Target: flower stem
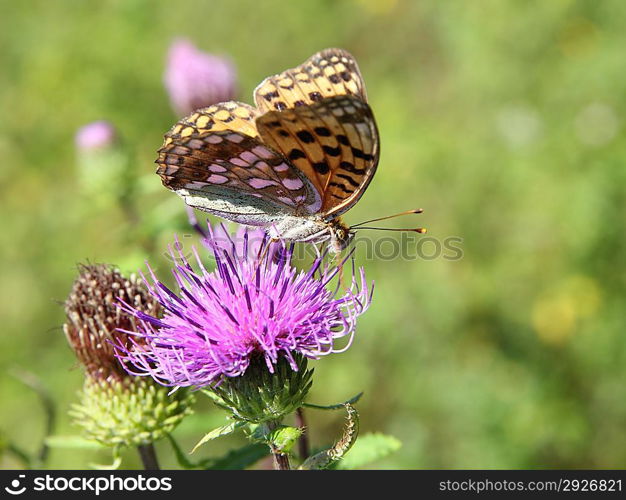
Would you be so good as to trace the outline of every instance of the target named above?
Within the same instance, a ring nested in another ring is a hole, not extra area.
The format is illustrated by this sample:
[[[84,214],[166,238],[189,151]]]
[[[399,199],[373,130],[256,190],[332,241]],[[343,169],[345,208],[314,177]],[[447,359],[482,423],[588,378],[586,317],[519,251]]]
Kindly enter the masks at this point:
[[[298,447],[300,459],[304,461],[308,457],[310,452],[308,436],[307,434],[308,430],[305,417],[303,408],[301,407],[296,410],[296,425],[304,431],[300,437],[298,441]]]
[[[290,465],[289,458],[287,454],[282,453],[273,447],[270,447],[272,453],[274,466],[274,470],[290,470]]]
[[[160,470],[160,469],[153,443],[138,446],[138,450],[145,470]]]
[[[288,454],[283,453],[276,444],[274,444],[271,440],[267,443],[270,449],[273,458],[274,470],[291,470]],[[276,429],[280,426],[280,420],[276,420],[272,421],[265,422],[265,427],[266,435],[269,436],[272,431]]]
[[[41,380],[31,372],[15,369],[9,373],[36,393],[39,398],[44,410],[46,419],[45,437],[54,434],[56,422],[56,409],[54,401]],[[49,448],[44,438],[36,457],[34,465],[38,468],[43,466],[48,458]],[[13,451],[15,454],[16,450],[14,447]],[[34,461],[29,459],[29,463]]]

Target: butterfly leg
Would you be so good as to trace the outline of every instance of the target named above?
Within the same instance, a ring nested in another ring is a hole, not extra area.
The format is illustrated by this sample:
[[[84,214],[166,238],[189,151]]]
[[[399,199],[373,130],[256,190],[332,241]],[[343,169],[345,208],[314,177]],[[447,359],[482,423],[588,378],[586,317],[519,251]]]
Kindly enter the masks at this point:
[[[338,253],[334,255],[335,263],[338,269],[338,290],[343,289],[344,285],[344,281],[343,279],[344,275],[343,268],[343,262],[339,253]]]
[[[281,240],[280,239],[275,237],[270,237],[270,239],[264,247],[262,253],[259,253],[257,266],[260,266],[261,264],[266,258],[268,254],[270,247],[276,243],[277,243]]]

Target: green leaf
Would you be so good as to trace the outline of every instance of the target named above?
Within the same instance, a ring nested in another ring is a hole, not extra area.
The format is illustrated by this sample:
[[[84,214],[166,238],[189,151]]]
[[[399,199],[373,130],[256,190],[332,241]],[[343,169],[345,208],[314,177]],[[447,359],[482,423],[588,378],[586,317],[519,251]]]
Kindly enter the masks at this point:
[[[266,423],[259,424],[250,424],[247,429],[247,433],[252,442],[258,442],[263,443],[284,453],[289,453],[294,445],[304,432],[303,429],[279,424],[275,422],[271,423]]]
[[[206,470],[241,470],[252,465],[269,454],[269,449],[266,444],[257,443],[255,444],[250,444],[238,449],[230,451],[229,453],[220,458],[211,460],[212,464]]]
[[[219,405],[223,405],[224,403],[223,399],[214,391],[209,389],[203,389],[200,391],[204,394],[215,403]]]
[[[102,449],[107,447],[97,442],[86,439],[80,436],[72,435],[67,436],[59,435],[54,436],[49,436],[45,439],[45,443],[49,448],[70,449]]]
[[[189,470],[199,468],[201,463],[194,463],[189,461],[172,435],[168,434],[166,436],[170,443],[174,451],[178,464],[184,469]]]
[[[303,406],[305,407],[324,410],[332,410],[343,409],[347,405],[351,405],[359,401],[364,392],[361,392],[356,395],[350,399],[345,402],[327,406],[311,404],[309,403],[304,403]]]
[[[303,434],[303,430],[295,427],[286,426],[282,426],[272,431],[271,431],[268,437],[269,441],[273,447],[275,447],[277,451],[284,453],[289,453],[297,441]]]
[[[217,428],[211,431],[204,436],[193,448],[190,453],[194,453],[200,446],[211,440],[230,434],[239,428],[247,424],[244,422],[238,421],[236,422],[232,422],[226,425]]]
[[[193,469],[216,470],[241,470],[255,463],[262,458],[268,455],[269,451],[267,445],[258,443],[244,446],[243,447],[229,452],[224,456],[216,458],[209,458],[203,459],[195,463],[188,460],[183,452],[173,437],[168,434],[168,438],[174,450],[178,462],[181,467],[188,470]]]
[[[360,437],[351,450],[336,466],[337,469],[348,470],[358,469],[368,464],[379,460],[400,449],[401,443],[398,439],[392,436],[379,433],[368,433]]]

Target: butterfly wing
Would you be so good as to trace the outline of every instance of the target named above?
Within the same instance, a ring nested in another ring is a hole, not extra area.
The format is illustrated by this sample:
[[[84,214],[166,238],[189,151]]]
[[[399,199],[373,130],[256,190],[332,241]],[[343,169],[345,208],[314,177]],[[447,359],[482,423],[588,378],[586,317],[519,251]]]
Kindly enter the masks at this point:
[[[264,143],[285,156],[301,171],[305,174],[322,196],[321,215],[332,218],[350,209],[361,197],[375,174],[379,155],[379,138],[373,115],[367,103],[355,96],[344,95],[326,98],[311,105],[300,106],[282,111],[271,111],[257,118],[257,128]]]
[[[357,63],[349,53],[341,49],[327,49],[314,55],[298,67],[268,78],[259,85],[255,92],[255,102],[262,115],[256,118],[256,126],[262,140],[268,145],[285,156],[306,175],[322,196],[322,206],[319,212],[328,218],[333,218],[350,209],[361,197],[376,172],[379,154],[379,137],[373,114],[367,103],[365,88]]]
[[[280,111],[286,109],[304,105],[309,105],[326,97],[341,95],[354,95],[367,102],[365,87],[357,63],[351,54],[342,49],[332,48],[318,52],[301,65],[274,76],[268,77],[256,88],[254,97],[257,108],[262,112],[274,110]]]
[[[164,143],[159,152],[157,173],[161,176],[163,184],[183,197],[188,205],[207,211],[238,222],[263,224],[284,214],[315,213],[321,208],[321,197],[308,179],[280,154],[263,144],[258,135],[254,120],[258,113],[254,108],[238,102],[228,102],[199,110],[178,122],[166,135]]]

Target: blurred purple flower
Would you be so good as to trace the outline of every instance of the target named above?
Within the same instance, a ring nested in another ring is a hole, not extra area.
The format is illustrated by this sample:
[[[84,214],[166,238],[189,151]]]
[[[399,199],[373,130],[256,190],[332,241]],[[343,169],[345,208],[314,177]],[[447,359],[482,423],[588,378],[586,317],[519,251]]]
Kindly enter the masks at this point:
[[[232,100],[236,92],[236,71],[231,62],[227,59],[199,51],[188,39],[177,39],[170,46],[164,80],[165,85],[170,97],[172,106],[177,113],[182,116],[189,114],[196,109],[204,107],[220,102]]]
[[[78,130],[75,136],[75,143],[77,148],[82,151],[87,151],[111,146],[117,141],[117,133],[115,128],[110,122],[103,120],[93,122],[82,127]]]
[[[200,387],[217,384],[225,378],[243,375],[253,359],[263,360],[272,374],[281,357],[287,360],[294,371],[299,370],[294,357],[297,353],[312,359],[334,352],[341,352],[349,347],[355,330],[357,317],[366,311],[371,301],[371,293],[366,284],[363,269],[359,270],[358,277],[353,273],[350,289],[339,294],[328,289],[327,284],[340,272],[337,267],[324,264],[320,256],[308,271],[298,271],[291,263],[293,249],[280,242],[270,242],[264,231],[244,229],[236,239],[223,240],[224,228],[213,230],[209,227],[209,238],[204,242],[214,256],[217,269],[212,272],[205,270],[195,249],[196,272],[180,251],[174,258],[179,262],[172,271],[179,289],[178,294],[167,288],[150,269],[151,279],[145,279],[148,290],[164,309],[163,317],[157,318],[127,304],[122,305],[123,309],[143,322],[138,331],[139,340],[132,346],[117,345],[118,355],[132,374],[150,376],[163,385]],[[335,340],[349,337],[348,344],[341,349],[335,348]]]

